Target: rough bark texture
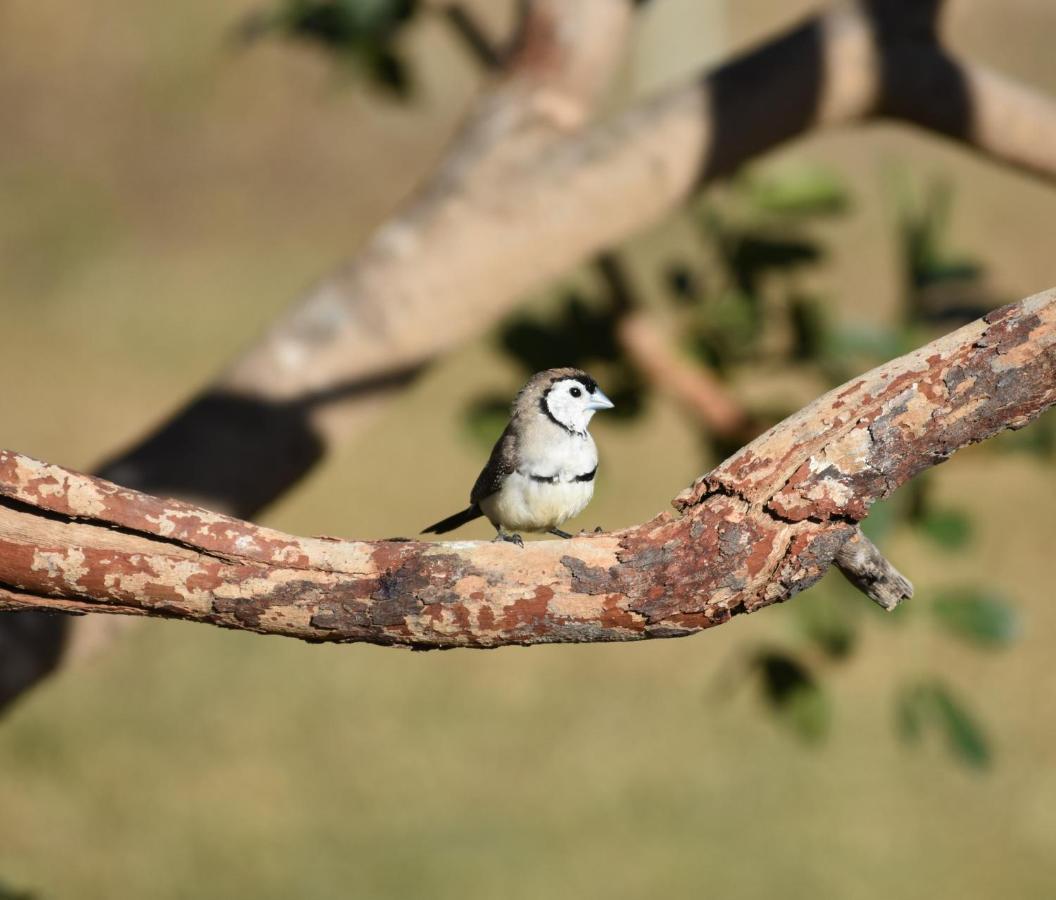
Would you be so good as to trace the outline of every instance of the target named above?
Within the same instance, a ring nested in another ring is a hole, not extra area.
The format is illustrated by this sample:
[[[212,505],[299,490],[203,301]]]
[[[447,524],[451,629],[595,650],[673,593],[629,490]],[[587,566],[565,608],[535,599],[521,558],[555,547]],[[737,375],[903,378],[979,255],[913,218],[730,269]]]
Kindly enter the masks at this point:
[[[911,598],[913,594],[912,584],[882,555],[877,547],[863,534],[859,532],[848,539],[836,555],[834,563],[849,581],[885,610],[893,610],[903,601]]]
[[[503,543],[348,542],[294,537],[179,502],[162,500],[9,452],[0,453],[0,604],[8,608],[135,613],[179,618],[315,641],[363,641],[421,648],[480,647],[551,642],[615,641],[687,635],[790,597],[816,582],[839,555],[873,502],[961,447],[1029,422],[1056,401],[1056,293],[1055,289],[1001,310],[826,394],[743,449],[675,498],[677,510],[625,531],[517,546]]]

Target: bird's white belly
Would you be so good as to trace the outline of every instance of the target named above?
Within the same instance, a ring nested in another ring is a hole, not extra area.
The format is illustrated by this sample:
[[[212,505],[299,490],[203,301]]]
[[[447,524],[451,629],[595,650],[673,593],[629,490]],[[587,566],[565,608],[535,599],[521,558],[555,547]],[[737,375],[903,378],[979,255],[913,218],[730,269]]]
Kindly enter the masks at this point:
[[[594,481],[561,481],[554,483],[537,481],[515,471],[505,479],[500,490],[479,502],[481,509],[495,527],[510,531],[545,531],[558,526],[582,512],[592,498]]]

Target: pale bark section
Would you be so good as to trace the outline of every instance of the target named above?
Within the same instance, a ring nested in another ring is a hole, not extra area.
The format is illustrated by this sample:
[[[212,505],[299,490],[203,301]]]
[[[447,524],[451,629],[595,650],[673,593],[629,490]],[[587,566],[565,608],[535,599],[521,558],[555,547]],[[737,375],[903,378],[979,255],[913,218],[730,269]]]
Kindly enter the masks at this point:
[[[834,561],[867,578],[869,565],[886,565],[856,529],[871,503],[962,447],[1026,424],[1056,402],[1056,296],[1056,289],[1010,306],[835,389],[751,443],[675,498],[680,515],[668,513],[624,531],[516,546],[503,543],[344,542],[291,536],[176,501],[164,501],[7,451],[0,457],[0,607],[129,613],[172,617],[317,641],[359,641],[427,648],[624,640],[687,635],[787,598],[816,582]],[[908,594],[908,584],[897,576],[895,593]],[[875,581],[891,577],[877,569]]]
[[[849,581],[885,610],[891,611],[914,594],[912,584],[883,556],[875,545],[863,533],[858,533],[847,540],[836,555],[834,563]]]

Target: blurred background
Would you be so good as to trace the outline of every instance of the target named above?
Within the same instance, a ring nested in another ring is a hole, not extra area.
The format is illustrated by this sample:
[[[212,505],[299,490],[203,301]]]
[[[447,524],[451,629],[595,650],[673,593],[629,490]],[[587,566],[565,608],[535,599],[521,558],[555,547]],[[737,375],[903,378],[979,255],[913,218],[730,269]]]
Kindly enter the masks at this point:
[[[25,697],[0,722],[0,898],[677,897],[1050,897],[1056,878],[1056,672],[1053,668],[1056,429],[1052,412],[1028,429],[962,453],[876,509],[868,529],[918,588],[910,605],[886,617],[832,576],[805,596],[693,639],[642,644],[417,654],[366,646],[315,646],[170,622],[149,622]],[[131,442],[188,398],[308,284],[351,253],[434,166],[484,78],[441,20],[418,14],[382,46],[336,48],[285,19],[248,45],[233,36],[268,1],[42,4],[11,0],[0,6],[0,379],[0,445],[81,470]],[[1055,190],[902,126],[871,125],[801,141],[754,165],[619,251],[619,264],[639,303],[678,332],[685,357],[712,370],[760,428],[839,382],[994,307],[1056,285]],[[364,438],[334,452],[262,520],[291,532],[376,538],[409,533],[459,507],[525,374],[550,362],[581,362],[620,403],[622,415],[595,420],[603,461],[594,502],[577,527],[620,527],[647,519],[741,439],[709,435],[641,378],[611,338],[618,305],[598,271],[587,267],[532,298],[496,331],[429,370]],[[613,108],[773,32],[821,4],[772,0],[656,0],[641,11],[633,46],[610,103]],[[1056,94],[1056,8],[1047,0],[961,0],[951,5],[953,43],[970,56]],[[469,6],[494,24],[509,10],[483,1]],[[405,473],[426,470],[436,490],[424,493]]]

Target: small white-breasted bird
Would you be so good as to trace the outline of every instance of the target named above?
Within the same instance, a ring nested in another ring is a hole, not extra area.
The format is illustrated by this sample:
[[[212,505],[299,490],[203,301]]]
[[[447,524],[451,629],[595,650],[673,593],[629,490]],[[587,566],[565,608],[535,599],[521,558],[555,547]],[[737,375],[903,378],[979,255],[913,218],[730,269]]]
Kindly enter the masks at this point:
[[[587,429],[594,412],[614,407],[589,374],[575,368],[556,368],[537,373],[523,386],[512,406],[511,420],[493,448],[489,460],[472,488],[469,507],[424,529],[423,533],[446,533],[484,514],[498,531],[496,539],[522,544],[520,531],[547,532],[566,539],[572,536],[558,527],[584,510],[592,497],[598,464],[597,447]]]

